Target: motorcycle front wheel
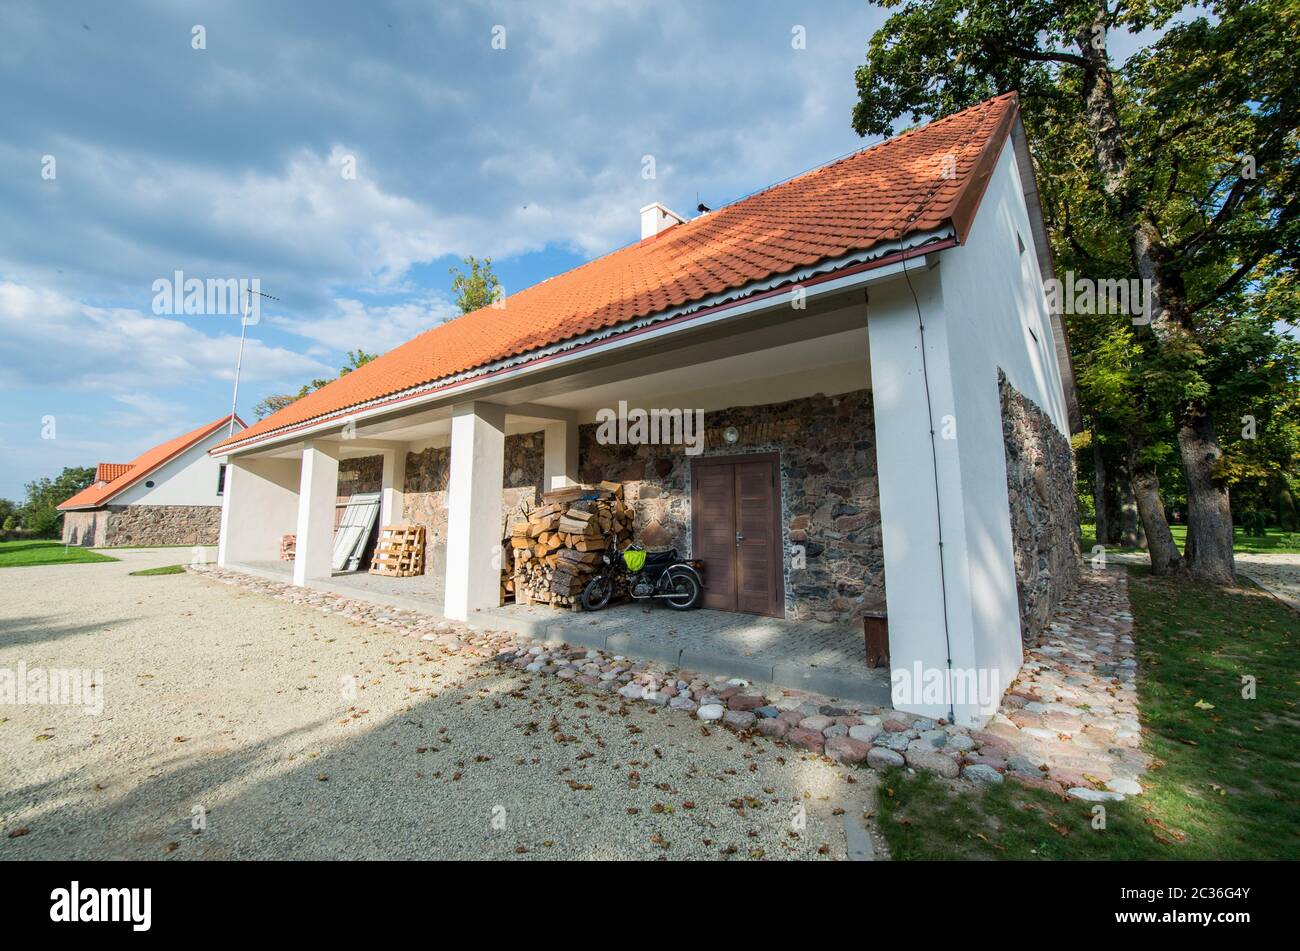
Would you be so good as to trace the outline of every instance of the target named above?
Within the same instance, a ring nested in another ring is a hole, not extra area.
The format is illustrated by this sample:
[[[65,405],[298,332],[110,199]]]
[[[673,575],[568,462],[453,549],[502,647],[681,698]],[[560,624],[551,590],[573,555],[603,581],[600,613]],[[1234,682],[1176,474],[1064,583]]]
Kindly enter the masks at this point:
[[[693,575],[682,572],[671,577],[669,589],[664,599],[671,608],[678,610],[688,610],[697,606],[701,595],[700,586]]]
[[[580,595],[582,607],[588,611],[597,611],[605,607],[609,602],[613,593],[613,582],[609,577],[601,575],[591,579],[584,587]]]

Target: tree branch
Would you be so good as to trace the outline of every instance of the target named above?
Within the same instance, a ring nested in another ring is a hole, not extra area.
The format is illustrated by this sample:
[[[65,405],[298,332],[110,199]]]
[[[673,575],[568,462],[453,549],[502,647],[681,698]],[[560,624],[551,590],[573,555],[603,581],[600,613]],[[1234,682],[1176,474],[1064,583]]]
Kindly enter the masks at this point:
[[[1004,54],[1021,59],[1038,62],[1054,62],[1082,68],[1087,66],[1086,60],[1081,56],[1065,51],[1043,51],[1005,44],[995,38],[985,37],[982,44],[990,51]]]

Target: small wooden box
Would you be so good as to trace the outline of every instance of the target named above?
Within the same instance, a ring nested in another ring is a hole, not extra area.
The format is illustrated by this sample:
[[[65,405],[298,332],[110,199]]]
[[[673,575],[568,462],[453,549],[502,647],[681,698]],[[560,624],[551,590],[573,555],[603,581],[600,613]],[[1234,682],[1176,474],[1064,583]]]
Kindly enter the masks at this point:
[[[872,669],[889,665],[889,645],[887,616],[885,612],[869,612],[863,616],[866,663]]]

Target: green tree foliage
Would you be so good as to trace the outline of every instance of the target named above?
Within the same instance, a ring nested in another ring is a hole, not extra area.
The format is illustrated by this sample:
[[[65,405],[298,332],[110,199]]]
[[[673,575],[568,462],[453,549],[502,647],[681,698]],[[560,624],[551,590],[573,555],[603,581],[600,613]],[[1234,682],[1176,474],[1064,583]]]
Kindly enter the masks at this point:
[[[455,267],[449,268],[449,273],[453,276],[452,287],[458,307],[463,315],[490,305],[502,299],[505,293],[493,270],[491,258],[485,258],[481,261],[472,256],[464,258],[464,264],[468,266],[467,272]]]
[[[1073,319],[1069,330],[1086,409],[1099,434],[1133,445],[1138,458],[1178,458],[1191,513],[1188,553],[1195,575],[1213,580],[1232,580],[1229,489],[1242,474],[1230,454],[1244,405],[1283,407],[1293,398],[1295,380],[1282,338],[1262,311],[1294,311],[1293,267],[1300,247],[1300,95],[1300,6],[1292,0],[1190,4],[1172,0],[880,0],[879,5],[895,11],[870,41],[867,62],[856,72],[860,97],[852,121],[860,134],[889,134],[900,120],[944,115],[999,93],[1018,89],[1058,266],[1091,278],[1142,278],[1152,287],[1150,325],[1130,327],[1124,314]],[[1158,39],[1121,64],[1111,64],[1106,39],[1114,29],[1161,31]],[[1239,389],[1233,382],[1267,368],[1264,378]],[[1266,454],[1279,459],[1286,450],[1274,444]]]
[[[68,467],[63,469],[59,476],[52,478],[47,477],[25,484],[26,500],[21,511],[22,525],[39,537],[54,537],[60,533],[62,515],[56,507],[91,484],[96,471],[94,467]]]

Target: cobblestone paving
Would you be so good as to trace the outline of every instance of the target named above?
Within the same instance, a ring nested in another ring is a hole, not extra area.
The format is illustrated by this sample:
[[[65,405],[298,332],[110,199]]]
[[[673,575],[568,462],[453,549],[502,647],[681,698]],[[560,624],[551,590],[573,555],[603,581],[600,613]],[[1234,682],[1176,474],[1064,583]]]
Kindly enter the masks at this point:
[[[1027,650],[1024,665],[992,721],[971,737],[982,744],[979,758],[1020,782],[1087,799],[1117,798],[1141,792],[1140,779],[1149,759],[1140,749],[1141,735],[1135,682],[1137,667],[1132,635],[1133,621],[1127,594],[1127,576],[1123,570],[1084,570],[1078,590],[1063,602],[1038,645]]]

